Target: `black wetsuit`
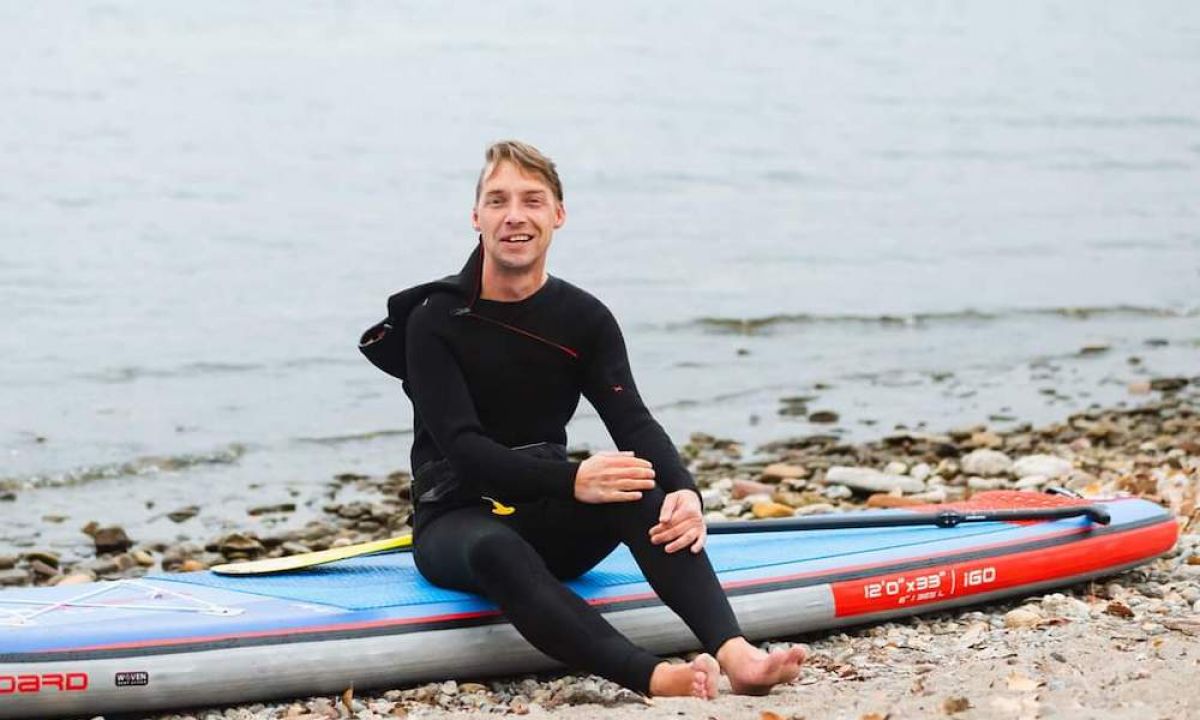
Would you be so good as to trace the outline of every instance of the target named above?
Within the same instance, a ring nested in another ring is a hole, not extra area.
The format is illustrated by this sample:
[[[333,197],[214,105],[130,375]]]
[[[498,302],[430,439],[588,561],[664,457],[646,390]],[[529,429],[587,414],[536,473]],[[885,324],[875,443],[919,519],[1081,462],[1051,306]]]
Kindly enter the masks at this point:
[[[403,378],[414,407],[415,558],[420,571],[434,584],[481,593],[495,602],[524,637],[543,652],[573,668],[591,671],[646,693],[657,658],[626,640],[596,611],[560,582],[584,574],[623,541],[660,598],[681,616],[710,653],[741,632],[706,555],[685,550],[669,554],[647,536],[667,492],[696,487],[666,434],[646,409],[636,390],[618,324],[604,305],[587,293],[553,276],[535,294],[519,302],[497,302],[478,299],[479,249],[460,275],[393,297],[387,329],[394,335],[403,330],[405,341],[390,348],[392,355],[404,350],[404,359],[382,357],[382,348],[364,350],[379,366]],[[597,410],[620,450],[631,450],[654,465],[657,487],[635,502],[587,504],[574,500],[574,480],[579,464],[566,460],[566,427],[583,393]],[[496,515],[485,496],[517,508],[512,515]],[[380,333],[375,329],[364,336],[369,347]]]

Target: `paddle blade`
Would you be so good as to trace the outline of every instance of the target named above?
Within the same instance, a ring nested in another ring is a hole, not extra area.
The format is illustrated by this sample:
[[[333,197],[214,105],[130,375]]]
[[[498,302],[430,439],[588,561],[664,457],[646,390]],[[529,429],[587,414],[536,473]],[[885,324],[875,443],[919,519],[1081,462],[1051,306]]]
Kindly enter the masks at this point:
[[[213,573],[225,575],[252,575],[273,573],[306,568],[355,557],[393,550],[412,547],[412,534],[386,539],[290,556],[253,561],[218,565],[210,568]]]

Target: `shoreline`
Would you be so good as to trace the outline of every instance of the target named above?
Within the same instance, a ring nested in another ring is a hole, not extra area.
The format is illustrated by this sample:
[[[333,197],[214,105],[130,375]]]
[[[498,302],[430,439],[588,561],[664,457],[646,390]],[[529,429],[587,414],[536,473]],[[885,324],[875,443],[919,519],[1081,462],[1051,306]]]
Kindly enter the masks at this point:
[[[318,697],[158,715],[159,720],[193,718],[323,718],[446,717],[500,713],[568,719],[596,716],[656,719],[701,713],[720,718],[822,717],[893,718],[939,713],[963,718],[1069,716],[1102,712],[1106,717],[1176,716],[1200,709],[1200,690],[1161,678],[1200,663],[1200,422],[1200,387],[1183,379],[1153,387],[1160,396],[1135,408],[1083,411],[1041,428],[1020,424],[999,432],[979,425],[940,433],[897,431],[869,442],[848,444],[833,434],[776,440],[749,453],[739,442],[697,432],[681,450],[702,492],[709,521],[775,517],[957,500],[990,489],[1042,490],[1054,484],[1091,496],[1130,494],[1160,502],[1180,520],[1182,534],[1175,550],[1159,560],[1113,577],[1034,596],[804,637],[814,651],[800,680],[763,698],[722,697],[712,703],[683,699],[648,700],[593,677],[571,675],[472,682],[470,678],[398,689],[378,689],[341,698]],[[341,473],[327,484],[320,520],[281,533],[228,532],[203,543],[137,545],[118,527],[89,527],[98,554],[77,562],[63,562],[51,551],[35,550],[0,559],[0,583],[7,585],[75,583],[161,571],[196,570],[231,560],[286,555],[391,536],[408,530],[408,473],[396,472],[380,477]],[[297,503],[276,503],[252,509],[255,518],[293,512]],[[1122,688],[1137,683],[1156,690],[1131,694]],[[1082,667],[1072,658],[1088,658],[1096,667]]]

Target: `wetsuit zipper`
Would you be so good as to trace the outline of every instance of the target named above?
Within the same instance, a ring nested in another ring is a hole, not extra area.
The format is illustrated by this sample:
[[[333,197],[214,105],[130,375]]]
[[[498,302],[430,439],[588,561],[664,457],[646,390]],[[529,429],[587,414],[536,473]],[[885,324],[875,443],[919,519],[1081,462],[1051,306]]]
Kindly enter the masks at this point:
[[[464,316],[487,322],[532,339],[555,348],[568,355],[573,359],[579,359],[578,351],[545,338],[523,329],[498,320],[474,313],[469,307],[456,308],[452,313],[455,316]]]

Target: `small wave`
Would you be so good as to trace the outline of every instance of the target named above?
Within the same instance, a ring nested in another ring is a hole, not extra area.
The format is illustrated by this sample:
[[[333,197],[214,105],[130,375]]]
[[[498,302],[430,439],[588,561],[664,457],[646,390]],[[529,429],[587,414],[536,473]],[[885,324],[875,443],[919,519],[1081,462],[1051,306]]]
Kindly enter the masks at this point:
[[[127,461],[88,466],[53,474],[39,474],[15,478],[0,478],[0,490],[14,490],[36,488],[76,486],[97,480],[156,474],[160,472],[176,472],[198,466],[234,464],[247,452],[245,446],[235,443],[214,451],[205,453],[162,456],[146,456]]]
[[[295,438],[295,441],[300,443],[332,446],[346,443],[363,442],[388,437],[407,436],[412,434],[412,429],[387,429],[375,431],[332,436]]]
[[[193,362],[174,368],[149,368],[137,366],[125,366],[105,369],[98,372],[81,374],[82,378],[105,383],[130,383],[141,379],[191,377],[206,375],[251,372],[262,369],[263,365],[246,363],[206,362]]]
[[[1024,317],[1054,317],[1081,320],[1106,317],[1187,318],[1200,317],[1200,308],[1175,309],[1125,305],[1102,307],[1069,307],[1018,309],[1002,311],[988,311],[968,310],[929,313],[864,315],[848,314],[778,314],[753,318],[706,317],[667,326],[667,330],[682,330],[699,329],[704,332],[751,335],[796,326],[829,325],[923,326],[936,323],[977,322],[991,322]]]

